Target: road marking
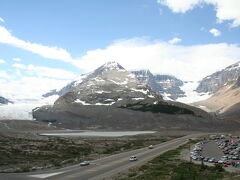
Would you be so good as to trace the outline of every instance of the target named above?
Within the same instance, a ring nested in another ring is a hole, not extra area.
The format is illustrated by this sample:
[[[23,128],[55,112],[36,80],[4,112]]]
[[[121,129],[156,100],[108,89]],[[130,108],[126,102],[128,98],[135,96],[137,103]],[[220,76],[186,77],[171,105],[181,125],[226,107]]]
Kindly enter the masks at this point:
[[[43,174],[29,175],[31,177],[41,178],[42,179],[53,176],[64,173],[65,172],[58,172],[54,173],[51,173]]]

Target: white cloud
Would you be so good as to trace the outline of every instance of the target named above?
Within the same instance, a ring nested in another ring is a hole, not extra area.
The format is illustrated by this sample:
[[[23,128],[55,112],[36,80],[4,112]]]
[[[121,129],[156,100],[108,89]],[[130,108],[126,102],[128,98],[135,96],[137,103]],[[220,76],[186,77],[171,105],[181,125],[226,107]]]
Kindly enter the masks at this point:
[[[150,69],[153,73],[168,74],[174,75],[184,80],[198,80],[212,73],[240,60],[240,47],[237,45],[233,45],[224,43],[189,46],[174,45],[161,41],[155,42],[151,42],[141,39],[130,39],[116,42],[104,49],[99,49],[88,51],[80,60],[77,65],[87,71],[93,70],[107,61],[114,60],[120,63],[128,70],[143,69]]]
[[[212,35],[216,37],[221,35],[221,31],[220,31],[217,29],[213,28],[209,30],[209,31]]]
[[[215,6],[216,16],[218,20],[218,22],[227,21],[232,21],[231,26],[231,27],[235,27],[240,26],[240,1],[238,0],[157,0],[157,2],[163,5],[167,6],[175,13],[184,13],[190,10],[191,10],[197,6],[201,6],[204,4],[210,4],[214,6]]]
[[[176,44],[182,41],[182,39],[176,37],[168,41],[170,44]]]
[[[38,100],[42,98],[42,94],[46,93],[53,89],[59,89],[66,85],[70,81],[77,75],[66,70],[56,68],[52,68],[41,66],[27,65],[16,63],[12,65],[13,69],[4,70],[0,71],[0,84],[1,86],[0,91],[0,95],[13,100],[23,100],[38,99]]]
[[[105,62],[115,60],[128,70],[145,69],[150,69],[153,73],[166,74],[171,74],[183,80],[198,80],[212,73],[240,60],[240,46],[233,44],[228,44],[224,43],[188,46],[170,44],[169,42],[157,41],[152,41],[142,38],[136,38],[117,41],[103,49],[97,49],[89,51],[77,61],[74,62],[75,65],[87,72],[91,71],[105,63]],[[76,75],[74,73],[61,69],[16,63],[13,65],[14,71],[14,75],[12,72],[0,71],[0,83],[1,85],[0,94],[12,98],[12,97],[16,98],[39,98],[44,93],[52,89],[58,88],[63,86]]]
[[[20,62],[21,60],[21,58],[12,58],[13,62],[14,61]]]
[[[9,79],[11,77],[6,71],[0,70],[0,77],[5,79]],[[0,82],[1,82],[1,81],[0,80]]]
[[[0,17],[0,22],[4,22],[3,23],[5,22],[3,18]]]
[[[19,39],[20,38],[15,37],[5,28],[1,26],[0,27],[0,43],[3,43],[11,45],[31,52],[39,55],[45,58],[59,60],[70,63],[74,63],[75,60],[73,60],[69,52],[68,52],[64,49],[57,47],[50,47],[39,44],[33,43]]]
[[[189,10],[193,9],[195,6],[201,2],[203,1],[201,0],[157,0],[157,2],[164,5],[169,7],[174,13],[184,13]]]
[[[30,76],[46,77],[60,79],[68,79],[68,80],[72,79],[77,75],[69,71],[63,69],[53,68],[46,67],[40,66],[31,65],[27,65],[16,63],[17,64],[13,64],[13,67],[24,70],[24,73],[26,73]]]
[[[0,79],[1,87],[0,91],[0,95],[13,100],[19,99],[23,100],[24,99],[40,99],[42,94],[47,92],[53,89],[63,87],[69,81],[65,80],[59,80],[51,78],[33,77],[21,76],[23,77],[21,77],[17,79],[12,79],[7,81],[2,79]]]
[[[3,63],[5,63],[5,60],[1,59],[0,60],[0,64]]]

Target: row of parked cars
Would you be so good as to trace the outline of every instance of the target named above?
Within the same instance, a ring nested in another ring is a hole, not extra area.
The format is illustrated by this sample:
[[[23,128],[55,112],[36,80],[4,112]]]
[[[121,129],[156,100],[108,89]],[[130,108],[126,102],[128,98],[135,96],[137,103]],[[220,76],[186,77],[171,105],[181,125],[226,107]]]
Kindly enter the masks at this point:
[[[203,141],[196,144],[195,145],[193,149],[194,150],[190,152],[190,157],[194,160],[202,161],[210,163],[221,164],[219,165],[227,166],[231,165],[235,167],[239,167],[240,166],[240,162],[236,161],[239,160],[240,160],[240,140],[235,140],[231,139],[227,140],[222,140],[215,140],[219,148],[223,151],[224,155],[219,159],[218,159],[211,157],[203,157],[202,155],[203,145],[208,141]]]
[[[219,160],[221,164],[228,165],[239,166],[240,164],[237,160],[240,160],[240,140],[238,139],[226,139],[224,140],[220,140],[216,141],[217,144],[219,148],[223,151],[224,155],[220,160]]]
[[[202,156],[202,152],[204,141],[200,141],[202,142],[198,142],[197,145],[196,143],[193,149],[194,150],[190,152],[190,158],[194,160],[200,160],[198,161],[203,160],[204,157]]]

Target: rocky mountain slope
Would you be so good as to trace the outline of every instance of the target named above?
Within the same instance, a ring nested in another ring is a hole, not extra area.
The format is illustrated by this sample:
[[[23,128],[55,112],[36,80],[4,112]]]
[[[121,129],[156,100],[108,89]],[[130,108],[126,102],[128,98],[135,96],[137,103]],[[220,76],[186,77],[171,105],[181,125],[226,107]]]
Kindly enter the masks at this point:
[[[69,91],[56,100],[53,106],[44,106],[33,109],[33,115],[36,120],[46,122],[50,122],[59,127],[79,129],[103,129],[126,130],[141,130],[152,129],[159,130],[163,129],[190,130],[205,130],[221,128],[223,122],[218,122],[207,113],[204,111],[194,107],[180,103],[169,101],[164,101],[161,95],[155,92],[145,84],[141,83],[133,73],[127,71],[121,66],[115,62],[109,62],[100,67],[93,72],[89,74],[73,85],[74,87]],[[235,127],[230,124],[226,126]]]
[[[239,106],[240,100],[240,63],[238,62],[228,67],[221,71],[215,73],[203,79],[203,80],[198,88],[198,90],[210,92],[214,94],[209,98],[203,101],[198,102],[194,103],[194,105],[203,109],[210,112],[214,112],[220,117],[226,119],[234,119],[229,116],[234,117],[235,121],[236,119],[240,120],[240,116],[237,115],[240,109],[240,104]],[[206,87],[202,88],[204,83]]]
[[[132,71],[132,73],[136,75],[136,76],[140,82],[145,84],[149,86],[154,91],[159,93],[165,97],[166,99],[170,99],[175,100],[180,97],[184,97],[185,95],[185,93],[179,88],[183,85],[183,81],[182,81],[178,79],[173,76],[167,75],[154,75],[148,70],[140,70],[138,71]]]
[[[175,100],[180,97],[184,97],[185,95],[183,91],[179,88],[183,85],[183,82],[173,76],[167,75],[154,75],[148,70],[141,70],[137,71],[132,71],[131,73],[135,74],[135,75],[140,82],[144,84],[149,86],[152,90],[164,96],[164,98],[169,99]],[[96,77],[100,72],[101,74],[101,68],[99,68],[99,69],[87,74],[84,74],[80,75],[71,82],[61,89],[60,90],[56,90],[56,89],[46,93],[47,94],[43,94],[43,97],[47,97],[55,95],[57,95],[61,96],[70,91],[78,85],[83,83],[90,79]],[[117,64],[119,65],[117,65],[119,69],[123,69],[121,65]]]
[[[197,92],[202,93],[200,92],[209,93],[214,93],[224,86],[235,83],[238,78],[240,75],[240,62],[238,62],[234,64],[229,66],[226,68],[220,71],[218,71],[204,78],[200,83],[196,90]]]
[[[4,104],[13,103],[13,102],[1,96],[0,97],[0,104]]]

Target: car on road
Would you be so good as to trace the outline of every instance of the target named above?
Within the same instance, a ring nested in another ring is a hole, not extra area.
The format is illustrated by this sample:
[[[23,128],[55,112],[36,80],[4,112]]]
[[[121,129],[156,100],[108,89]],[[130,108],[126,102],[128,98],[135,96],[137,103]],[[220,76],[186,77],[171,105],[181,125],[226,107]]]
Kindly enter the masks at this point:
[[[88,161],[84,161],[80,163],[80,166],[86,166],[90,164],[90,162]]]
[[[152,149],[155,147],[153,145],[148,145],[150,146],[147,148]]]
[[[131,156],[129,159],[129,161],[137,161],[137,157],[135,156]]]

